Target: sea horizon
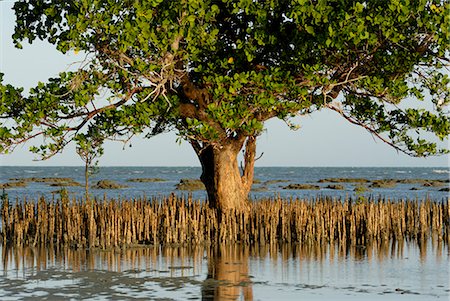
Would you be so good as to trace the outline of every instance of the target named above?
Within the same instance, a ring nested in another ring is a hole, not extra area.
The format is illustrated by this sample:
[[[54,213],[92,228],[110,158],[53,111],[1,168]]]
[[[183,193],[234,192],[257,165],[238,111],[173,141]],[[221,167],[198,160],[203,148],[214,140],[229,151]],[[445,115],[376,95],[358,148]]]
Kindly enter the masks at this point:
[[[335,165],[337,166],[329,165],[263,165],[259,166],[255,166],[255,168],[318,168],[442,168],[450,170],[450,166],[442,166],[438,165],[434,166],[410,165],[384,166],[360,165]],[[147,167],[151,168],[156,167],[171,167],[175,168],[180,167],[184,168],[187,167],[191,168],[196,167],[201,167],[200,163],[199,165],[98,165],[98,167],[134,167]],[[0,164],[0,167],[84,167],[84,164],[76,165],[18,165]]]

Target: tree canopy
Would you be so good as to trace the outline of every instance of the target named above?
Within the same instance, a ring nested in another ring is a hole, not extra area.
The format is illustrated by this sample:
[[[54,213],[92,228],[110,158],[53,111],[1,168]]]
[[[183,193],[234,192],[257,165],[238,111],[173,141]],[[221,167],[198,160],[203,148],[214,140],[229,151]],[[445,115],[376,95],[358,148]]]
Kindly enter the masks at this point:
[[[18,144],[40,135],[45,136],[45,143],[31,149],[47,157],[57,152],[73,139],[81,141],[87,137],[126,139],[140,132],[149,137],[164,131],[174,130],[193,145],[198,154],[207,146],[221,147],[231,141],[239,141],[237,148],[241,149],[246,139],[258,137],[264,127],[264,121],[274,117],[285,119],[323,109],[333,109],[350,122],[360,126],[398,150],[414,156],[424,156],[445,153],[427,133],[443,141],[450,134],[450,122],[447,106],[450,100],[449,73],[450,5],[447,1],[413,0],[379,0],[367,1],[327,0],[214,0],[149,0],[143,1],[121,0],[82,0],[76,1],[26,0],[13,4],[17,19],[13,39],[19,49],[22,41],[46,40],[62,52],[79,51],[85,54],[85,59],[77,71],[60,73],[58,77],[40,83],[26,94],[22,89],[2,83],[0,87],[0,116],[4,121],[0,129],[1,152],[6,152]]]

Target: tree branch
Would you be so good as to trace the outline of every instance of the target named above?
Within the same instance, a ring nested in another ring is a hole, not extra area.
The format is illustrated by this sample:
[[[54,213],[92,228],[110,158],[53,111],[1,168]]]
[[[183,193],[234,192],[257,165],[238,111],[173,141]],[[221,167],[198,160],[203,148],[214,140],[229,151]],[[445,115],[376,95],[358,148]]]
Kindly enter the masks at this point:
[[[184,95],[190,100],[191,100],[195,101],[198,105],[199,109],[204,110],[210,102],[212,96],[208,93],[207,89],[203,89],[196,87],[194,83],[191,82],[187,73],[186,73],[180,78],[180,83],[182,87]]]
[[[85,113],[80,113],[71,115],[67,115],[66,117],[61,119],[73,119],[73,118],[85,116],[80,124],[75,127],[73,127],[66,130],[71,131],[77,131],[81,129],[88,121],[98,114],[99,114],[109,109],[117,108],[124,104],[135,94],[143,90],[142,89],[141,87],[136,87],[129,91],[129,92],[124,98],[117,102]]]
[[[251,136],[249,137],[248,137],[246,142],[244,156],[244,163],[243,174],[241,178],[244,186],[245,186],[249,191],[253,183],[254,173],[255,158],[256,150],[256,138],[255,136]]]
[[[410,156],[413,154],[409,152],[402,149],[390,141],[383,137],[372,128],[362,122],[359,121],[345,114],[341,109],[336,107],[331,104],[328,104],[327,107],[332,110],[338,113],[348,121],[353,124],[356,125],[360,126],[367,130],[369,133],[375,136],[383,142],[389,145],[398,151]]]

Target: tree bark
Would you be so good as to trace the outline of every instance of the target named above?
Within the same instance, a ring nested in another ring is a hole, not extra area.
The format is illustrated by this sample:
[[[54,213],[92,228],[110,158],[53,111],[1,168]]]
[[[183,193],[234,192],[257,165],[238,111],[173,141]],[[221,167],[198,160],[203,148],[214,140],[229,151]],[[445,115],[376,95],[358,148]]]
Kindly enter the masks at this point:
[[[210,207],[215,208],[225,213],[231,210],[245,211],[249,209],[248,195],[250,191],[253,180],[254,163],[256,148],[256,137],[242,137],[238,139],[232,137],[220,145],[202,145],[197,141],[190,141],[197,154],[201,163],[202,169],[201,179],[206,188]],[[238,161],[238,155],[246,140],[244,159],[244,166],[242,172],[239,168]]]
[[[87,161],[86,160],[84,173],[85,179],[85,194],[86,202],[90,201],[89,200],[89,162]]]

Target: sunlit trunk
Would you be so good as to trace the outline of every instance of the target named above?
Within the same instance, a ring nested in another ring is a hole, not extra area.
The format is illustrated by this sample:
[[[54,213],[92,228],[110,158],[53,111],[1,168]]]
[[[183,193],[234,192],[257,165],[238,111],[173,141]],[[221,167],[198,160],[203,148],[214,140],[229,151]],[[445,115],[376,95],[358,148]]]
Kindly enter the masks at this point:
[[[243,141],[232,141],[219,147],[210,145],[203,148],[197,148],[196,151],[202,166],[202,171],[201,180],[205,185],[208,195],[208,200],[211,207],[216,208],[223,212],[231,210],[239,210],[241,211],[249,209],[248,196],[253,180],[254,156],[256,149],[256,139],[252,137],[247,141],[244,159],[245,159],[245,164],[241,171],[238,164],[238,155],[243,145]]]

